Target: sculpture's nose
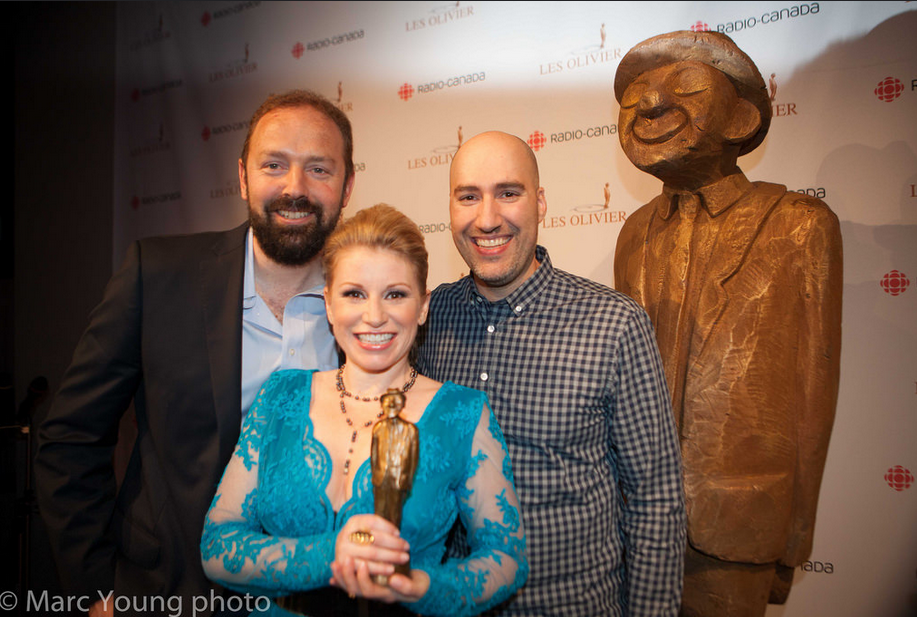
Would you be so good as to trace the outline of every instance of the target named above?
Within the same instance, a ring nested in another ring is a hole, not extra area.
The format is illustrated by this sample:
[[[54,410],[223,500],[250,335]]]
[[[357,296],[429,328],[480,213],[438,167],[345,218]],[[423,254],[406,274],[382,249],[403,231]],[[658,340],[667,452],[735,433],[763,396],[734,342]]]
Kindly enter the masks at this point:
[[[654,117],[659,115],[664,111],[666,104],[666,96],[660,88],[651,86],[645,89],[637,102],[636,109],[639,114],[646,117]]]

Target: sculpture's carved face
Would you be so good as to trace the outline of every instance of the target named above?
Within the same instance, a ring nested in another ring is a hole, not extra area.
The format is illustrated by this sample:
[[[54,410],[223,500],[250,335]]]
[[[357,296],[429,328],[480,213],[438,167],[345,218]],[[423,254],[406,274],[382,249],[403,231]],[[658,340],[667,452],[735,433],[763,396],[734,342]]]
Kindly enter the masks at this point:
[[[627,157],[640,169],[674,185],[698,184],[704,185],[733,170],[740,143],[760,125],[760,117],[753,105],[739,98],[733,85],[723,73],[703,63],[695,61],[681,61],[644,72],[629,85],[622,96],[619,118],[619,138]]]

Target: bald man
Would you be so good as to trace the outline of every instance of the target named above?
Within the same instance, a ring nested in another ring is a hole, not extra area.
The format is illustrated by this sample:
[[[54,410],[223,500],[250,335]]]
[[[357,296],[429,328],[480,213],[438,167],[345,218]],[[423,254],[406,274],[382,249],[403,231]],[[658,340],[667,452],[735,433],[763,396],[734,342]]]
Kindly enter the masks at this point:
[[[527,586],[501,610],[500,615],[676,615],[680,601],[685,525],[679,449],[663,371],[649,318],[635,302],[610,288],[554,268],[545,248],[537,245],[538,227],[548,209],[534,153],[521,139],[504,133],[487,132],[470,139],[456,153],[450,172],[450,216],[454,242],[472,274],[433,291],[431,317],[419,354],[418,367],[423,374],[486,391],[503,430],[510,451],[526,529],[531,570]]]

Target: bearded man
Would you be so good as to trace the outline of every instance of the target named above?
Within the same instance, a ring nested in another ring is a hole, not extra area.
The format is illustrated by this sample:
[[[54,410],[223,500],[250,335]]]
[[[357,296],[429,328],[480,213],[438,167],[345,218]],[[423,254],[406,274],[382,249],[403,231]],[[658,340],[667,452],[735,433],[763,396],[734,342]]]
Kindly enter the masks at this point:
[[[253,115],[238,165],[242,196],[249,204],[249,222],[229,231],[140,240],[131,247],[120,270],[112,278],[81,339],[50,412],[40,428],[36,472],[38,498],[66,595],[96,599],[89,614],[111,614],[118,598],[181,598],[183,608],[190,609],[196,596],[222,595],[203,575],[199,550],[203,519],[239,434],[241,421],[263,383],[274,370],[292,368],[327,370],[339,366],[335,345],[325,316],[320,251],[353,192],[352,129],[346,116],[327,100],[311,92],[294,91],[269,97]],[[116,489],[112,458],[120,419],[133,401],[138,434],[120,491]]]

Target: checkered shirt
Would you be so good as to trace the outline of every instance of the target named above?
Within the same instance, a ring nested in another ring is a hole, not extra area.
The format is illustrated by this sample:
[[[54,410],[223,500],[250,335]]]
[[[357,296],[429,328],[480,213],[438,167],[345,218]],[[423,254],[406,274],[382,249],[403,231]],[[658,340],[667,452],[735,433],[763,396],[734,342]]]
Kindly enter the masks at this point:
[[[651,324],[645,312],[631,299],[607,287],[553,268],[545,248],[538,246],[539,269],[515,292],[494,304],[479,295],[470,276],[434,290],[429,321],[418,353],[419,372],[441,381],[448,380],[486,392],[505,435],[514,468],[516,486],[522,504],[531,572],[527,584],[500,615],[637,616],[676,615],[680,603],[685,535],[685,514],[679,448],[667,387]]]

